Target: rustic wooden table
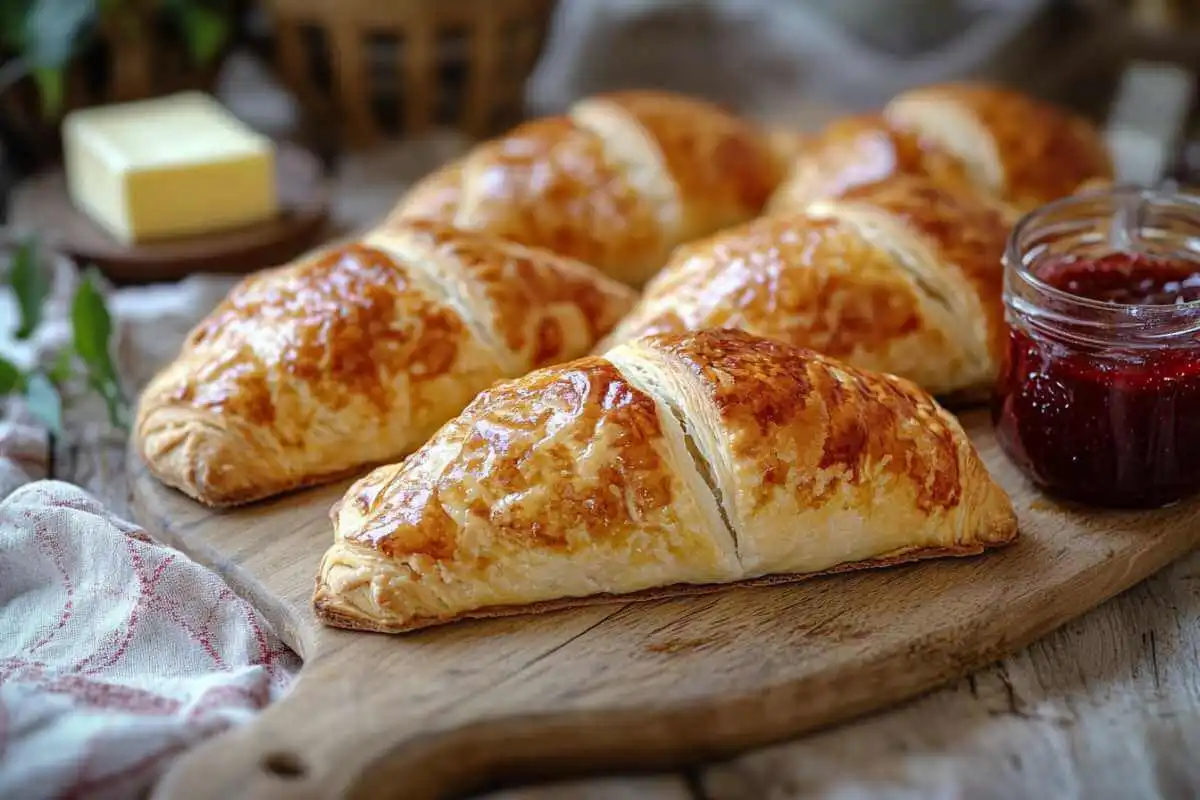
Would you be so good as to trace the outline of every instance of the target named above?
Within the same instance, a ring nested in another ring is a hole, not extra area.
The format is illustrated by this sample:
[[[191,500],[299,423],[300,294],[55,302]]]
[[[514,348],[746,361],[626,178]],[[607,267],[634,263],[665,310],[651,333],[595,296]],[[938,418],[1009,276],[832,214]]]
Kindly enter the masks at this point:
[[[647,798],[651,800],[830,797],[1113,798],[1178,798],[1200,796],[1200,551],[1026,649],[949,688],[850,725],[677,774],[595,779],[542,787],[505,790],[494,799]],[[121,513],[128,513],[123,440],[112,433],[96,433],[93,419],[68,410],[67,423],[72,434],[56,448],[54,477],[81,484]],[[340,172],[341,197],[335,200],[335,214],[351,227],[373,219],[388,208],[397,188],[375,176],[411,174],[418,160],[449,155],[448,145],[432,142],[422,154],[375,154],[386,161],[347,162]]]

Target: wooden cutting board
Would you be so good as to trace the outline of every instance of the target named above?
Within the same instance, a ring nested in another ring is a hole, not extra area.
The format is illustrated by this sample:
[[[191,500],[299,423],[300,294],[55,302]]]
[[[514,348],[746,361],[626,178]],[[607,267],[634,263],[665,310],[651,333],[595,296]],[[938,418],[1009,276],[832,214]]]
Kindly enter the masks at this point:
[[[306,661],[293,690],[251,724],[219,736],[185,756],[160,784],[157,796],[173,798],[435,798],[510,781],[561,777],[586,771],[666,768],[734,753],[852,718],[937,687],[1008,654],[1146,577],[1200,543],[1200,500],[1153,512],[1099,512],[1060,505],[1039,495],[999,452],[984,411],[962,418],[991,470],[1014,498],[1023,532],[1019,543],[989,555],[822,578],[789,586],[741,589],[686,599],[592,607],[559,613],[462,623],[399,637],[325,629],[314,620],[309,604],[317,562],[332,538],[327,512],[346,484],[301,493],[241,510],[215,513],[158,484],[134,456],[131,460],[134,512],[150,531],[220,572],[238,592],[255,603]]]

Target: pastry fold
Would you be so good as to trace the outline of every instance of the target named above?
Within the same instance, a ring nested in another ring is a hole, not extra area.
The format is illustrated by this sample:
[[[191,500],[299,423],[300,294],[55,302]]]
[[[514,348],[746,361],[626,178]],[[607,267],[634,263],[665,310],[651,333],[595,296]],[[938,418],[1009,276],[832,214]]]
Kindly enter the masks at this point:
[[[965,399],[978,397],[992,386],[1003,355],[1002,261],[1008,229],[1002,212],[971,194],[955,192],[927,178],[896,176],[880,183],[857,188],[843,197],[812,202],[803,210],[771,214],[678,249],[665,269],[647,287],[638,305],[597,348],[601,352],[620,342],[654,334],[728,326],[816,350],[862,368],[900,374],[937,395]]]
[[[1100,130],[1085,118],[1012,90],[984,83],[961,82],[930,85],[899,93],[880,112],[837,119],[802,147],[768,206],[771,211],[800,209],[813,200],[828,198],[899,175],[926,176],[952,189],[976,191],[1003,204],[1011,221],[1039,206],[1071,194],[1086,181],[1112,179],[1114,166]]]
[[[484,235],[458,231],[439,223],[415,222],[320,250],[283,267],[258,273],[242,281],[189,335],[179,356],[152,380],[141,396],[133,437],[147,466],[160,480],[211,506],[233,505],[324,482],[395,459],[414,449],[493,381],[585,354],[634,302],[633,291],[583,264]]]
[[[974,554],[1011,541],[1018,532],[1010,500],[987,472],[957,420],[920,389],[902,378],[858,370],[813,352],[731,329],[652,337],[500,384],[483,393],[404,462],[377,469],[351,487],[332,511],[334,542],[321,561],[314,600],[315,611],[328,625],[396,633],[464,618],[503,615],[621,599],[642,599],[705,591],[730,583],[787,581],[825,572],[885,565],[933,556]]]
[[[673,246],[758,215],[783,176],[785,148],[767,133],[712,104],[673,93],[640,90],[604,93],[578,101],[565,115],[532,120],[478,147],[416,184],[388,217],[391,223],[417,218],[442,220],[462,228],[481,231],[585,261],[630,285],[641,285],[662,266]]]

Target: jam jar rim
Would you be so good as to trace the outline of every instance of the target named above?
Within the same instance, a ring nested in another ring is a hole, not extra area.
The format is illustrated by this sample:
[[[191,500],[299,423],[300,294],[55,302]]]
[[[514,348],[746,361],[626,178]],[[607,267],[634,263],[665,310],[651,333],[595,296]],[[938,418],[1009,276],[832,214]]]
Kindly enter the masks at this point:
[[[1157,313],[1177,314],[1181,311],[1195,309],[1200,311],[1200,299],[1175,304],[1128,304],[1090,298],[1068,292],[1042,280],[1034,274],[1020,254],[1022,235],[1035,222],[1046,215],[1088,202],[1108,198],[1126,198],[1177,203],[1194,209],[1200,225],[1200,196],[1163,189],[1156,189],[1133,184],[1114,184],[1110,186],[1078,193],[1049,202],[1022,215],[1010,229],[1002,261],[1006,272],[1019,278],[1033,289],[1045,293],[1061,303],[1070,304],[1096,311],[1113,311],[1137,309],[1140,316]],[[1196,251],[1197,268],[1200,272],[1200,251]]]

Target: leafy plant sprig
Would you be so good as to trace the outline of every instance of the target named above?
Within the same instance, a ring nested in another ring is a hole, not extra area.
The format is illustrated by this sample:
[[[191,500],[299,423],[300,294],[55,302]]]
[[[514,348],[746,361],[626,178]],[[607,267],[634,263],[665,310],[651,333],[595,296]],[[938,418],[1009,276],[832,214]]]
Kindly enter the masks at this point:
[[[73,298],[71,316],[73,333],[72,348],[65,351],[69,361],[71,350],[82,363],[88,386],[100,395],[106,405],[111,425],[123,429],[128,427],[128,407],[111,354],[112,321],[102,294],[97,286],[98,272],[93,268],[85,272]]]
[[[104,400],[111,425],[121,429],[128,428],[128,407],[111,354],[112,320],[98,285],[98,277],[94,268],[84,271],[71,303],[72,341],[60,351],[49,368],[37,367],[25,372],[7,359],[0,358],[0,395],[22,394],[31,412],[56,436],[62,436],[63,424],[61,387],[78,375]],[[20,318],[15,338],[27,341],[41,324],[45,303],[52,289],[50,279],[40,267],[35,243],[30,238],[17,247],[8,274],[8,281],[17,301]]]

